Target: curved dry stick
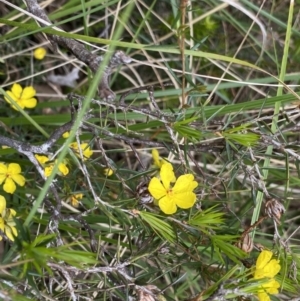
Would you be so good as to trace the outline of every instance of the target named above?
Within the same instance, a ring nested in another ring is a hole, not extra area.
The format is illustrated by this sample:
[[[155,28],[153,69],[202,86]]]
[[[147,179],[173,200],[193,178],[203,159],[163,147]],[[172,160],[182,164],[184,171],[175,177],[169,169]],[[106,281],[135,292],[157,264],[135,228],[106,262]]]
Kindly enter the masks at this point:
[[[102,61],[103,61],[103,57],[91,52],[85,48],[85,46],[76,40],[69,38],[54,35],[50,34],[46,34],[50,41],[53,47],[53,51],[57,51],[57,45],[67,48],[79,60],[84,63],[90,68],[93,73],[96,73],[99,68]],[[131,62],[131,58],[125,55],[124,51],[117,51],[111,56],[110,60],[103,73],[102,78],[98,86],[98,93],[99,97],[106,100],[111,101],[115,99],[115,94],[109,87],[109,77],[112,73],[112,69],[119,65]],[[48,17],[42,8],[38,4],[36,0],[25,0],[29,12],[35,16],[45,21],[50,25],[52,24]],[[45,26],[45,24],[38,21],[40,26]]]

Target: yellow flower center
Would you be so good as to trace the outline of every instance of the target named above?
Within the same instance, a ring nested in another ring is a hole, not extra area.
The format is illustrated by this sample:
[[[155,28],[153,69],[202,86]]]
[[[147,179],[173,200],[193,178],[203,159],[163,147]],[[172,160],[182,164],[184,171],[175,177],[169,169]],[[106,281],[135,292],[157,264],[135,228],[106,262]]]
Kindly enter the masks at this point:
[[[170,197],[171,197],[175,194],[174,193],[172,189],[168,189],[167,191],[167,195]]]

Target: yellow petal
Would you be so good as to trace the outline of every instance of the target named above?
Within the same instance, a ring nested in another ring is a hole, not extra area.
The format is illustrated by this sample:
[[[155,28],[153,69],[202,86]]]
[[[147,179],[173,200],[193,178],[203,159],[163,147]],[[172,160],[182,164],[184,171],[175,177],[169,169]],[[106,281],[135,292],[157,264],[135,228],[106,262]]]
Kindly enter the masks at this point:
[[[267,293],[272,294],[278,294],[279,291],[278,290],[280,286],[280,285],[275,279],[271,279],[271,280],[263,284],[262,287]]]
[[[3,213],[5,213],[6,205],[6,200],[4,196],[0,195],[0,213],[3,217]]]
[[[174,203],[179,207],[183,209],[187,209],[192,207],[195,203],[196,199],[196,197],[195,193],[191,192],[184,192],[184,193],[174,194],[172,198],[173,198]]]
[[[167,192],[166,190],[159,179],[155,177],[153,178],[152,178],[148,186],[148,189],[150,193],[154,198],[158,200],[165,196],[166,196]]]
[[[42,165],[49,161],[49,158],[47,156],[41,155],[37,155],[36,153],[35,157],[41,165]]]
[[[6,91],[6,92],[10,97],[11,98],[15,101],[16,101],[17,103],[18,99],[11,91]],[[11,102],[9,98],[5,97],[5,99],[10,105]]]
[[[17,102],[19,106],[23,109],[25,108],[23,103],[21,103],[23,102],[18,100]],[[20,109],[16,107],[17,106],[12,105],[11,106],[13,109],[18,111]]]
[[[79,200],[72,196],[70,198],[70,202],[72,206],[77,208],[78,206],[79,208]]]
[[[178,193],[189,192],[193,191],[198,185],[199,184],[195,181],[194,180],[194,176],[191,174],[185,174],[187,175],[183,175],[178,178],[173,188],[174,193]]]
[[[77,149],[78,151],[78,146],[77,142],[72,142],[74,143],[69,144],[69,147],[76,151]]]
[[[264,269],[256,269],[254,273],[254,277],[252,278],[257,279],[261,279],[267,277],[267,275],[264,271]]]
[[[258,293],[258,296],[257,294],[259,301],[270,301],[270,298],[268,294],[264,292],[260,292],[262,293]]]
[[[70,134],[69,132],[64,132],[66,133],[63,133],[62,137],[66,139],[67,138],[71,135]]]
[[[16,101],[21,98],[22,93],[23,89],[22,89],[21,85],[20,85],[16,83],[12,86],[11,91],[13,93],[14,97],[13,99],[15,100],[16,98]]]
[[[197,182],[193,180],[193,181],[190,182],[187,189],[191,191],[192,191],[198,186],[198,182]],[[193,178],[194,180],[194,177]]]
[[[73,196],[77,199],[82,199],[83,198],[83,194],[81,193],[77,194],[76,194]]]
[[[170,163],[166,161],[164,165],[164,169],[168,169],[173,171],[173,165]]]
[[[7,177],[7,166],[5,164],[1,163],[0,164],[0,185],[4,182]]]
[[[22,94],[22,99],[24,100],[28,99],[32,99],[36,94],[36,93],[35,89],[31,86],[27,86],[29,87],[25,87]]]
[[[93,152],[90,148],[88,144],[89,143],[83,143],[79,145],[81,149],[84,157],[84,159],[90,158],[93,154]],[[80,154],[79,149],[77,142],[74,142],[70,144],[69,147],[72,148],[75,153],[79,158]]]
[[[11,228],[7,226],[5,226],[5,232],[4,230],[5,234],[9,240],[14,241],[14,236],[13,236]]]
[[[4,220],[1,216],[0,218],[0,229],[3,233],[4,232],[5,224],[4,225]]]
[[[48,165],[50,166],[45,167],[44,173],[46,177],[49,177],[51,174],[53,170],[53,165]]]
[[[31,98],[29,99],[22,99],[19,103],[22,108],[32,108],[36,107],[37,103],[37,102],[36,98]]]
[[[259,255],[256,262],[256,269],[262,269],[271,259],[273,255],[273,253],[272,252],[267,250],[263,250]]]
[[[81,149],[83,150],[83,154],[85,158],[89,158],[93,155],[93,151],[90,148],[87,143],[84,143],[80,145]]]
[[[80,203],[79,199],[82,199],[83,195],[84,194],[79,193],[81,194],[77,194],[71,195],[69,199],[72,206],[75,207],[79,207],[79,203]]]
[[[109,176],[113,175],[114,172],[113,171],[111,168],[105,168],[103,172],[105,176]]]
[[[14,182],[11,178],[7,178],[4,184],[3,188],[5,192],[12,194],[15,192],[16,188],[16,186]]]
[[[13,209],[10,208],[6,210],[7,215],[7,219],[9,220],[13,220],[13,218],[16,214],[16,211]]]
[[[278,274],[281,268],[281,267],[278,260],[274,259],[271,260],[271,261],[267,263],[267,265],[263,268],[264,272],[266,275],[266,277],[273,278]]]
[[[26,179],[25,179],[23,175],[19,174],[15,175],[12,175],[11,177],[13,180],[14,181],[20,186],[24,186],[25,184]]]
[[[61,163],[59,164],[59,168],[58,168],[61,173],[65,176],[69,173],[69,169],[68,168],[65,164]]]
[[[158,149],[153,149],[152,152],[152,156],[154,163],[157,167],[161,168],[162,165],[160,160],[159,158],[159,154],[157,150]]]
[[[162,183],[166,190],[169,190],[171,181],[172,182],[174,182],[175,176],[174,171],[173,173],[173,168],[172,164],[168,163],[164,163],[166,164],[163,164],[160,171],[160,175]]]
[[[177,210],[177,208],[174,202],[171,197],[166,196],[162,198],[161,198],[158,203],[161,210],[166,214],[174,214]]]
[[[87,148],[83,153],[85,158],[89,158],[93,155],[93,151],[89,148]]]
[[[15,163],[10,163],[8,166],[7,172],[12,175],[14,174],[18,174],[21,173],[21,168],[19,164]]]
[[[17,183],[18,185],[23,186],[24,186],[25,182],[25,178],[20,174],[21,170],[21,168],[19,164],[15,163],[10,163],[12,164],[9,164],[7,172],[10,174],[11,179]]]
[[[258,269],[260,270],[255,270],[254,277],[252,278],[256,279],[269,278],[270,278],[270,274],[263,269]]]
[[[18,235],[16,227],[10,227],[12,232],[14,236],[14,237],[18,236]]]
[[[0,174],[0,185],[3,183],[6,178],[6,175],[4,174]]]
[[[0,164],[0,174],[5,174],[6,176],[7,170],[7,166],[5,164],[1,163]]]

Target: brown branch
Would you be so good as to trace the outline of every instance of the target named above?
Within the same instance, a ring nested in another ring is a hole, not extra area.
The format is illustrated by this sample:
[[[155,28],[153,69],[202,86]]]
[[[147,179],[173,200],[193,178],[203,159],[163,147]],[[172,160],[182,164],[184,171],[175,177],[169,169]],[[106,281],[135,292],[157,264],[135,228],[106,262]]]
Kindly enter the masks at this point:
[[[99,68],[101,63],[103,60],[103,56],[98,56],[98,55],[87,50],[84,45],[77,41],[73,39],[54,35],[48,33],[47,35],[53,47],[53,51],[57,51],[57,45],[67,48],[77,59],[84,63],[90,68],[93,73],[96,73]],[[102,78],[98,86],[98,94],[100,98],[106,100],[111,101],[115,99],[115,94],[109,87],[109,77],[112,73],[112,69],[119,65],[131,62],[131,58],[125,55],[124,51],[116,51],[112,56],[110,60],[103,73]],[[49,19],[45,12],[41,9],[36,0],[25,0],[29,12],[50,24],[52,24]],[[40,22],[39,25],[42,26],[46,26]]]

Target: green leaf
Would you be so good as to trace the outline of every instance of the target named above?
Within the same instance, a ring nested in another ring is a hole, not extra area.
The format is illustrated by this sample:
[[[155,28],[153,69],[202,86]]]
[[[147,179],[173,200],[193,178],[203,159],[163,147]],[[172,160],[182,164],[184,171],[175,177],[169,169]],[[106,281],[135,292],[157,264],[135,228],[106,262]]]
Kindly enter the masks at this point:
[[[236,134],[232,133],[223,133],[224,138],[227,140],[238,143],[239,144],[248,147],[255,146],[257,143],[260,137],[257,134],[253,133],[240,133]]]
[[[233,245],[233,244],[239,236],[235,235],[211,235],[211,240],[216,250],[220,250],[221,251],[228,257],[233,261],[238,264],[240,264],[240,263],[239,259],[243,259],[248,255],[240,249]],[[219,258],[224,264],[224,260],[220,254],[222,253],[217,252],[218,255],[219,253]]]
[[[187,119],[178,121],[177,121],[173,124],[173,128],[182,136],[189,139],[193,140],[194,139],[199,140],[201,137],[201,132],[197,129],[191,126],[191,123],[200,117],[196,116],[194,116]]]
[[[142,219],[149,224],[149,225],[157,235],[164,239],[168,240],[170,242],[174,242],[176,237],[176,235],[171,225],[164,221],[163,221],[161,216],[151,213],[143,211],[140,211],[139,214]]]
[[[45,246],[53,240],[56,236],[55,234],[50,234],[46,235],[40,235],[35,238],[35,239],[32,243],[33,246],[38,246],[43,245]]]
[[[256,145],[260,137],[259,135],[250,131],[249,130],[249,124],[246,124],[239,126],[222,132],[222,136],[229,142],[234,142],[244,146],[248,147]]]
[[[96,258],[96,254],[91,252],[75,250],[70,250],[65,248],[68,246],[61,246],[63,247],[56,248],[54,249],[55,253],[56,254],[52,255],[53,257],[60,261],[64,261],[69,264],[74,266],[81,267],[84,265],[92,265],[98,263],[98,261]]]
[[[201,228],[206,228],[215,229],[220,227],[220,226],[224,221],[224,213],[221,212],[217,210],[212,210],[216,207],[215,206],[203,211],[200,211],[193,216],[189,221],[188,224],[190,225],[197,226]]]
[[[185,138],[192,140],[194,139],[199,140],[200,140],[201,136],[201,132],[200,131],[193,128],[189,126],[182,125],[178,126],[179,125],[174,125],[174,129],[182,136]]]

